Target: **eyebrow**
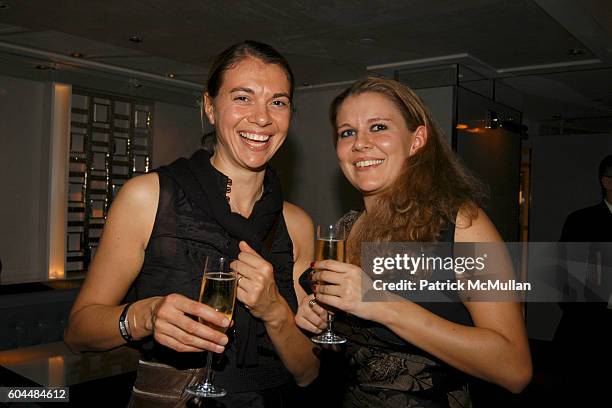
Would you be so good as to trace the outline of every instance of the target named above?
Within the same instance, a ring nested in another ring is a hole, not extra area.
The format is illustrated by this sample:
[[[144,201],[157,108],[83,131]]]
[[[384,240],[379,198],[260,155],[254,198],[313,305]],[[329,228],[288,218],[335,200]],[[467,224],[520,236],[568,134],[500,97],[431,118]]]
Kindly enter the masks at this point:
[[[390,118],[376,117],[374,118],[368,119],[367,122],[370,123],[378,121],[391,121],[391,119]],[[341,128],[346,126],[350,127],[352,126],[348,123],[344,123],[342,124],[337,126],[337,128]]]
[[[238,87],[231,89],[230,93],[237,92],[244,92],[252,94],[254,94],[254,92],[252,89],[244,87]]]
[[[239,92],[245,92],[250,94],[254,94],[255,93],[253,89],[245,87],[237,87],[230,90],[230,93]],[[285,97],[290,100],[290,97],[288,93],[284,92],[279,92],[281,93],[276,93],[272,96],[273,100],[274,98]]]
[[[272,97],[272,98],[287,97],[285,98],[290,99],[290,97],[288,93],[282,92],[280,93],[275,93]]]

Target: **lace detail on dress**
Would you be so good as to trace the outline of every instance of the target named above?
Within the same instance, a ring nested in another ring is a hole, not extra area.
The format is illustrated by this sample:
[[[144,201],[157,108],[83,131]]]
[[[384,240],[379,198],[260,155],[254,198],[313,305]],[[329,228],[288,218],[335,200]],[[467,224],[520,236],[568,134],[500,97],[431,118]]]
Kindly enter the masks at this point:
[[[362,211],[351,210],[345,214],[338,220],[336,224],[344,228],[347,237],[352,228],[359,217],[361,215]]]
[[[361,367],[357,372],[359,382],[362,387],[373,387],[406,391],[419,391],[431,388],[433,384],[431,373],[424,368],[438,365],[435,362],[423,356],[383,351],[365,347],[356,352],[351,359],[351,363]]]

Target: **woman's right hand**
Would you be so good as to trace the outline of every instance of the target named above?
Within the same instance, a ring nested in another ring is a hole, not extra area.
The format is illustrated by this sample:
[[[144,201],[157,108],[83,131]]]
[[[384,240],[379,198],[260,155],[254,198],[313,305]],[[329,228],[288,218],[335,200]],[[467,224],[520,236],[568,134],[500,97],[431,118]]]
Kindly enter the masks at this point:
[[[179,294],[174,293],[163,297],[155,298],[152,309],[151,322],[151,328],[154,339],[159,343],[174,350],[181,352],[193,352],[210,351],[219,353],[223,352],[228,341],[228,337],[223,333],[197,321],[188,316],[189,315],[200,318],[211,325],[226,328],[231,324],[225,316],[209,306],[193,300]]]
[[[327,327],[327,311],[314,301],[310,302],[315,299],[314,294],[303,296],[295,316],[295,321],[298,327],[313,333],[319,333]]]

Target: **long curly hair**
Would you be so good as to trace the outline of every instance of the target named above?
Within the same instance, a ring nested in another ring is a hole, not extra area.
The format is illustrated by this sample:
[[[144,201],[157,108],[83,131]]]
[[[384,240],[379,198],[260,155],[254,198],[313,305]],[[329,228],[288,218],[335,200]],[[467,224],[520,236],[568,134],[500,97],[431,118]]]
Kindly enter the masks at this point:
[[[487,195],[486,188],[461,163],[451,148],[420,98],[408,87],[394,80],[375,77],[368,77],[354,83],[335,98],[330,107],[330,118],[334,131],[334,138],[337,143],[337,114],[343,102],[349,97],[367,93],[377,93],[385,96],[400,110],[410,132],[415,132],[419,126],[426,126],[428,136],[425,145],[406,160],[400,174],[391,187],[382,192],[377,198],[374,207],[363,214],[358,228],[351,232],[351,238],[347,250],[348,259],[353,263],[359,262],[361,242],[399,242],[404,241],[437,242],[445,224],[455,223],[459,209],[464,209],[466,216],[465,224],[457,227],[468,227],[477,216],[479,209]]]

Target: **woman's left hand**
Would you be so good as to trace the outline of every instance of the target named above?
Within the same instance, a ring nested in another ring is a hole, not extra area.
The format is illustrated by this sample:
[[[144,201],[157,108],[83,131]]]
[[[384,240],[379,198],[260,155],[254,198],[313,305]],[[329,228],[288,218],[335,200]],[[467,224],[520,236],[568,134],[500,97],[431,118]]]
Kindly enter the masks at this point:
[[[238,280],[237,299],[243,303],[250,311],[253,316],[261,319],[265,322],[272,319],[278,307],[282,305],[281,296],[275,282],[273,266],[268,262],[245,242],[241,240],[239,247],[241,251],[237,260],[232,263],[232,269],[239,274]]]
[[[318,283],[315,288],[316,301],[323,303],[364,319],[372,320],[371,309],[367,304],[362,301],[362,279],[370,280],[361,268],[355,265],[340,262],[333,260],[315,261],[313,268],[315,272],[311,278],[317,282],[324,282],[324,284]]]

